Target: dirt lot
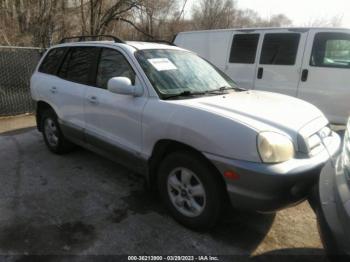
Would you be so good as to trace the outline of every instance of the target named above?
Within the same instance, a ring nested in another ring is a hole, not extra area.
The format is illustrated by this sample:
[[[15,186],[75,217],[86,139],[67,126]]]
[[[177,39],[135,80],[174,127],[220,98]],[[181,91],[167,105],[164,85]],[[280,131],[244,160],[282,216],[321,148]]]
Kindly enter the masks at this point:
[[[183,227],[169,217],[157,198],[145,189],[143,179],[120,166],[91,152],[81,149],[67,155],[59,156],[50,153],[46,148],[40,133],[34,127],[34,117],[27,116],[0,120],[0,180],[2,184],[0,191],[0,255],[45,254],[102,254],[106,255],[125,254],[175,254],[226,255],[243,254],[261,257],[262,254],[293,254],[318,255],[317,261],[324,257],[316,226],[316,217],[306,201],[295,207],[281,211],[276,214],[257,214],[231,210],[220,225],[209,232],[194,232]],[[304,256],[303,261],[310,261],[316,256]]]

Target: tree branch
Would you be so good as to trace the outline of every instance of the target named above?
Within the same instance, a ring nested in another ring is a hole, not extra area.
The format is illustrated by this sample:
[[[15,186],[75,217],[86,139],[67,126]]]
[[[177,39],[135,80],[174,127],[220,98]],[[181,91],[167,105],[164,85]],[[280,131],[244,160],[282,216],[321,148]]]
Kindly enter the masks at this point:
[[[102,29],[107,27],[110,22],[117,19],[119,15],[120,15],[129,11],[133,8],[134,8],[134,5],[131,5],[126,8],[120,11],[114,10],[114,12],[108,14],[108,16],[104,15],[104,17],[101,21],[100,25],[98,29],[98,31],[102,31]]]
[[[133,27],[139,32],[145,35],[146,36],[151,38],[154,39],[154,36],[146,32],[141,29],[135,24],[131,21],[127,19],[120,17],[116,17],[118,18],[114,18],[113,20],[126,22],[126,23],[130,24]]]
[[[176,21],[179,21],[184,12],[184,10],[186,6],[188,0],[185,0],[181,10],[178,17],[177,17]]]

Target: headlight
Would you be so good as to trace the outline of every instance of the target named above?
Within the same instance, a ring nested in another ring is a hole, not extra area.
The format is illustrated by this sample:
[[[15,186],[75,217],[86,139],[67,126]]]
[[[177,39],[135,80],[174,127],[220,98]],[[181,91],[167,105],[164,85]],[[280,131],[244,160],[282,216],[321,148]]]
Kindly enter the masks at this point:
[[[294,148],[293,144],[289,138],[283,135],[273,132],[263,132],[258,135],[258,150],[261,158],[263,162],[268,163],[274,163],[283,162],[288,160],[294,157]]]

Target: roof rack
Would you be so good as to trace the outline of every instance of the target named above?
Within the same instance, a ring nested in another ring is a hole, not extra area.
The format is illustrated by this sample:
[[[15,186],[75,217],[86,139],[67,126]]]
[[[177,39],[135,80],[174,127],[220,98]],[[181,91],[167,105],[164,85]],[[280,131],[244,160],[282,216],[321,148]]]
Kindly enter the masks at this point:
[[[114,42],[119,43],[125,43],[124,41],[117,37],[110,35],[82,35],[80,36],[76,36],[68,37],[61,39],[60,44],[68,42],[66,41],[68,40],[77,39],[79,43],[80,42],[83,41],[87,41],[87,39],[91,39],[91,41],[97,41],[100,37],[109,38],[113,39]]]
[[[165,40],[155,39],[151,39],[153,40],[143,40],[143,42],[160,43],[166,44],[170,45],[175,46],[175,44],[169,41]]]

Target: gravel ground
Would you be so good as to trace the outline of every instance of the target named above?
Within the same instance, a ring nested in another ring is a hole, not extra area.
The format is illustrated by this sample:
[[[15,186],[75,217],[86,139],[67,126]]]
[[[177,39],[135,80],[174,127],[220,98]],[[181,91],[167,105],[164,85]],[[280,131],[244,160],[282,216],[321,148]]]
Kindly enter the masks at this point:
[[[221,223],[210,232],[196,232],[189,230],[178,224],[169,216],[156,197],[145,189],[143,179],[123,167],[86,150],[80,149],[67,155],[59,156],[50,153],[46,148],[40,133],[36,130],[33,115],[13,118],[0,118],[0,180],[2,184],[0,191],[0,254],[7,255],[40,254],[61,255],[71,254],[78,255],[154,254],[228,255],[241,254],[262,257],[267,254],[317,255],[317,261],[324,260],[323,253],[317,229],[315,216],[307,202],[274,214],[261,214],[230,210]],[[311,261],[316,256],[304,256],[302,261]]]

